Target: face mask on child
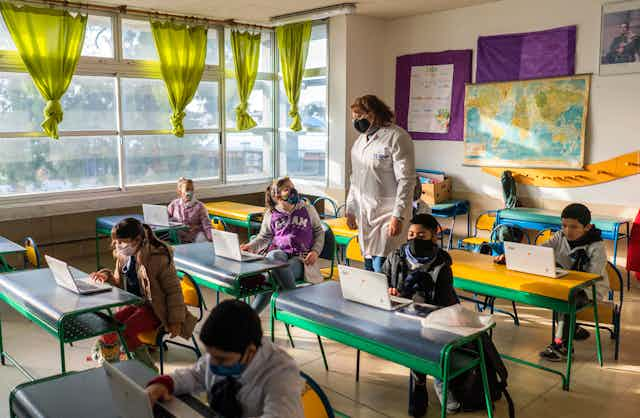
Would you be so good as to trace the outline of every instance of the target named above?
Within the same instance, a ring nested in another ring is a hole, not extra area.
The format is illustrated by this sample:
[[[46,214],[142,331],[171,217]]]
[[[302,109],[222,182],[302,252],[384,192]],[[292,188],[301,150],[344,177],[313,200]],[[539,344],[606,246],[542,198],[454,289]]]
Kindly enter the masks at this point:
[[[408,241],[410,251],[414,256],[419,258],[430,257],[433,255],[435,245],[433,241],[431,240],[417,239],[417,238]]]
[[[210,371],[215,375],[223,377],[235,376],[236,377],[242,374],[247,366],[239,362],[238,362],[231,366],[228,366],[209,364]]]
[[[300,197],[298,191],[294,188],[290,188],[288,192],[288,193],[283,194],[282,199],[290,204],[295,205],[300,201]]]
[[[136,252],[136,248],[129,244],[119,243],[116,246],[116,250],[119,255],[123,257],[129,257],[133,256]]]
[[[193,201],[195,198],[194,192],[192,191],[187,191],[189,192],[185,192],[184,196],[184,200],[188,202]]]

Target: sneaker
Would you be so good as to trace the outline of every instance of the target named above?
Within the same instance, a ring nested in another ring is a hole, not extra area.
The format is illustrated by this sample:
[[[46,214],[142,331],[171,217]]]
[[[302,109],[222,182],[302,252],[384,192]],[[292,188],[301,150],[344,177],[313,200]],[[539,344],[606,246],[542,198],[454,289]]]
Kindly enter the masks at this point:
[[[447,399],[447,404],[446,406],[447,414],[452,414],[457,413],[460,409],[461,405],[455,398],[450,390],[448,390]],[[438,379],[434,379],[434,388],[441,405],[442,405],[442,382]]]
[[[566,361],[568,353],[568,349],[562,344],[551,343],[544,351],[540,352],[540,357],[549,361],[555,362],[559,362]]]
[[[589,338],[590,336],[590,332],[584,328],[582,327],[578,327],[575,331],[574,338],[574,340],[579,341],[585,340]]]
[[[428,403],[428,398],[426,386],[426,382],[422,384],[418,384],[414,381],[413,388],[410,400],[409,408],[408,412],[410,416],[415,417],[423,417],[426,415]]]

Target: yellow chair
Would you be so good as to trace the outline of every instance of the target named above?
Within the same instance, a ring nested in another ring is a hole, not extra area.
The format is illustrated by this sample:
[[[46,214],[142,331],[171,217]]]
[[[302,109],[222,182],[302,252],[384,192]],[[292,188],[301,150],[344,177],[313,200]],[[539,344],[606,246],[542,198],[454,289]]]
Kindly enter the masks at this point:
[[[40,268],[41,264],[41,256],[37,246],[35,242],[32,237],[28,237],[24,239],[23,247],[25,248],[24,259],[24,265],[26,269],[29,266],[36,268]]]
[[[160,373],[164,375],[164,351],[167,349],[166,344],[172,344],[189,349],[195,353],[198,359],[202,354],[199,348],[194,335],[192,335],[192,341],[193,345],[189,345],[166,339],[169,335],[162,326],[157,329],[144,333],[138,335],[139,340],[144,344],[151,346],[158,347],[160,355]],[[198,323],[202,320],[204,313],[203,297],[199,287],[190,275],[179,270],[180,283],[185,304],[190,307],[197,308],[199,312],[197,319]]]
[[[482,213],[476,218],[473,236],[459,240],[457,248],[475,251],[484,243],[488,243],[490,240],[489,236],[486,238],[478,237],[478,232],[483,231],[491,233],[494,228],[497,211],[487,211]]]
[[[302,405],[305,418],[333,418],[335,415],[327,397],[318,384],[309,376],[303,372],[300,372],[301,377],[305,380],[305,386],[301,396]]]
[[[221,230],[221,231],[225,231],[225,226],[223,222],[218,220],[212,219],[211,221],[212,229]]]
[[[608,261],[607,268],[608,281],[611,290],[619,295],[618,300],[598,301],[598,316],[600,328],[605,329],[611,334],[611,338],[615,340],[614,357],[618,361],[621,331],[621,315],[622,309],[624,288],[622,275],[615,265]],[[576,317],[579,325],[591,327],[595,326],[593,323],[594,315],[593,308],[589,307],[578,312]],[[604,326],[601,324],[610,324]],[[588,322],[586,325],[583,321]]]
[[[538,232],[534,240],[534,245],[541,245],[546,242],[549,241],[556,231],[552,229],[545,229]]]

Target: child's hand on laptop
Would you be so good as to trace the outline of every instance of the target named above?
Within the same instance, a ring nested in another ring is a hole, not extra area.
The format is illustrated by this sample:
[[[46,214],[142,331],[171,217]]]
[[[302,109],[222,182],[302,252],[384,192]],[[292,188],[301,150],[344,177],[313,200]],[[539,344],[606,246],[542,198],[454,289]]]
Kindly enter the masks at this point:
[[[240,245],[240,247],[241,251],[250,252],[251,252],[251,248],[249,244],[247,243]]]
[[[397,289],[395,288],[389,288],[388,291],[389,295],[394,296],[399,296],[399,293]]]
[[[499,264],[504,264],[506,263],[506,259],[505,254],[501,254],[501,255],[494,257],[494,263]]]
[[[159,401],[168,401],[172,399],[172,395],[169,392],[168,388],[164,384],[158,383],[154,383],[150,385],[145,389],[147,394],[152,405]]]
[[[110,281],[110,277],[111,275],[109,271],[105,270],[99,270],[101,271],[91,273],[89,276],[95,282],[99,284],[103,284]]]

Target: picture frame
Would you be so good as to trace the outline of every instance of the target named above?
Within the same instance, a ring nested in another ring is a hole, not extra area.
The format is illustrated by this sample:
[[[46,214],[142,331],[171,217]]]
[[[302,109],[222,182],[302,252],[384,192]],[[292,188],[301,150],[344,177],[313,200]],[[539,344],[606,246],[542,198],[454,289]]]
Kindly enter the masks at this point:
[[[602,4],[601,15],[601,27],[600,46],[598,58],[599,75],[605,76],[610,75],[634,73],[640,72],[640,0],[626,0]]]

